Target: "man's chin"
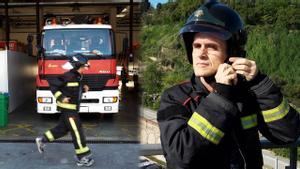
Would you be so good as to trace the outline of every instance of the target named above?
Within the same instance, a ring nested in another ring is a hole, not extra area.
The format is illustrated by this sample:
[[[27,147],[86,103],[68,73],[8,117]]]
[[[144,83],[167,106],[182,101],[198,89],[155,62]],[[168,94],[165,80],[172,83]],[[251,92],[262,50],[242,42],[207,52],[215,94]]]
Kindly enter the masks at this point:
[[[211,72],[199,71],[194,71],[196,77],[210,77],[215,75],[215,72]]]

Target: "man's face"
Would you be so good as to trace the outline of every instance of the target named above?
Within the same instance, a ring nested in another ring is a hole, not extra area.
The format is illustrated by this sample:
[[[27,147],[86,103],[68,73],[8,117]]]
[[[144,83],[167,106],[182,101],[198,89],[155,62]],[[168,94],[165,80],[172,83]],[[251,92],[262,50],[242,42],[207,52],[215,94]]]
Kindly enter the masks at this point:
[[[78,71],[80,74],[83,74],[84,71],[89,69],[89,67],[83,66],[79,68]]]
[[[219,65],[223,63],[227,57],[226,53],[227,49],[226,43],[225,41],[218,38],[209,34],[197,33],[194,38],[192,55],[193,59],[193,66],[194,72],[197,77],[208,77],[214,75],[217,71]]]

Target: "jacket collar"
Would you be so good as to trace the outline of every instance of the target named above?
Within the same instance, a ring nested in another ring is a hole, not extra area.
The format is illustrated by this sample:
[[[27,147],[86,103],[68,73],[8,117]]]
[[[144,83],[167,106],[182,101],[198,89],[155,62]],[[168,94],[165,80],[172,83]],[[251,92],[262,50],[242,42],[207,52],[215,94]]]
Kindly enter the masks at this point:
[[[77,75],[78,76],[80,76],[80,74],[76,69],[72,69],[69,71]]]
[[[191,78],[191,81],[194,91],[198,93],[204,93],[208,95],[209,93],[209,92],[204,86],[200,80],[200,78],[195,76],[195,74],[193,74]]]
[[[75,69],[71,69],[70,72],[72,73],[81,80],[83,76],[84,75],[82,75]]]

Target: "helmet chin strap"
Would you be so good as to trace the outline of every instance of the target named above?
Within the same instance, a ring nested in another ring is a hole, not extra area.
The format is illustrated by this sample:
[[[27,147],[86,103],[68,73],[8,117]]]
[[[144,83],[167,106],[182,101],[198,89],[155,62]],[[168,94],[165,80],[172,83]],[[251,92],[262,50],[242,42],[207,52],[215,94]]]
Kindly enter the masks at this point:
[[[207,83],[211,84],[212,83],[216,82],[214,75],[207,77],[203,77]]]
[[[202,83],[208,92],[214,92],[215,90],[215,86],[214,88],[215,84],[215,80],[214,76],[211,76],[207,77],[200,77],[200,79]]]
[[[207,83],[212,84],[210,83],[215,83],[216,82],[215,75],[216,73],[212,75],[207,77],[203,77]],[[230,56],[228,55],[226,59],[225,58],[224,63],[230,64],[231,66],[231,62],[229,62],[229,60]]]

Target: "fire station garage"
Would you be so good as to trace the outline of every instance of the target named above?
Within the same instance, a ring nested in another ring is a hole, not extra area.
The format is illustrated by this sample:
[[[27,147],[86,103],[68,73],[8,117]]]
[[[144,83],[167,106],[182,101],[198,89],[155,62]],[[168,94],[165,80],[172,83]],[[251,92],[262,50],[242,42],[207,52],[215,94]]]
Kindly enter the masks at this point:
[[[0,140],[32,140],[46,130],[55,126],[61,113],[56,108],[55,98],[51,92],[47,80],[58,76],[68,70],[68,59],[78,53],[89,59],[90,68],[84,73],[82,81],[90,87],[89,92],[83,93],[79,112],[88,141],[97,141],[138,142],[138,113],[140,101],[138,88],[132,88],[128,80],[128,73],[139,65],[136,51],[139,45],[138,35],[141,25],[140,17],[149,5],[141,0],[130,0],[66,1],[42,0],[36,1],[9,0],[0,4],[0,92],[3,99],[7,99],[9,105],[6,113],[4,104],[2,106],[2,118],[0,133]],[[62,140],[70,140],[71,136],[65,136]]]

